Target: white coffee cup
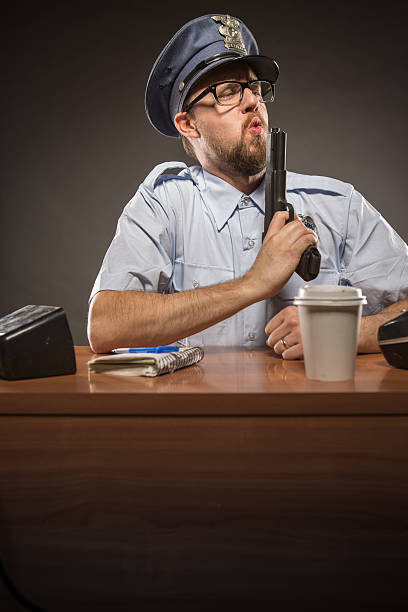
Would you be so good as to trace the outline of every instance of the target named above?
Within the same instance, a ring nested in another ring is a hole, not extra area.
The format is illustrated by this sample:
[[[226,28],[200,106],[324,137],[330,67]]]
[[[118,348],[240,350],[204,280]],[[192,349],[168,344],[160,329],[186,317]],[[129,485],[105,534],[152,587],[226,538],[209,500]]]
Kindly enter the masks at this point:
[[[338,381],[352,379],[354,375],[358,340],[362,311],[362,306],[366,303],[366,299],[359,288],[349,286],[327,285],[305,285],[300,290],[293,303],[298,307],[303,347],[306,378],[325,381]]]

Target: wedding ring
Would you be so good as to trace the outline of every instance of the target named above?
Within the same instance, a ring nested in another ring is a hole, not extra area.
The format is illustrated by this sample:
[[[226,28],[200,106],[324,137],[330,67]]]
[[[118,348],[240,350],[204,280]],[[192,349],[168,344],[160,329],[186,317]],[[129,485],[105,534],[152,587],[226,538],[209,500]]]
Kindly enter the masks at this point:
[[[285,349],[285,350],[289,348],[290,348],[290,347],[284,338],[283,338],[280,340]]]

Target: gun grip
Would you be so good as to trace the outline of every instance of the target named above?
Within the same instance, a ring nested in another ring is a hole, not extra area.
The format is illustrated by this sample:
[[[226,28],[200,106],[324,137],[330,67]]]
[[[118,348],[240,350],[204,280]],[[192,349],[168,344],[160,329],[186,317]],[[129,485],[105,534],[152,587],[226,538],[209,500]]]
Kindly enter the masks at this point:
[[[320,253],[316,247],[309,245],[302,255],[297,268],[296,267],[296,271],[303,280],[308,281],[312,280],[317,277],[320,269],[321,256]]]
[[[301,278],[306,281],[310,281],[317,277],[320,269],[321,255],[317,248],[310,245],[303,253],[296,269],[296,271]],[[287,202],[286,205],[289,212],[289,218],[287,223],[294,220],[294,210],[293,205]]]

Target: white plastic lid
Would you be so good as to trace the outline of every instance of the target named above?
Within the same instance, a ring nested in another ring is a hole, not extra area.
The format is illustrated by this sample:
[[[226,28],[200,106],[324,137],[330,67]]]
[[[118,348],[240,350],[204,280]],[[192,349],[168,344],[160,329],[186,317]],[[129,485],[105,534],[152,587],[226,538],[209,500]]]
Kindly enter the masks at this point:
[[[341,305],[348,304],[352,305],[356,303],[359,304],[366,304],[366,298],[362,294],[361,289],[356,287],[339,285],[313,285],[306,285],[300,288],[298,294],[295,298],[294,303],[296,305],[309,304],[311,305],[315,303],[333,305],[337,304]]]

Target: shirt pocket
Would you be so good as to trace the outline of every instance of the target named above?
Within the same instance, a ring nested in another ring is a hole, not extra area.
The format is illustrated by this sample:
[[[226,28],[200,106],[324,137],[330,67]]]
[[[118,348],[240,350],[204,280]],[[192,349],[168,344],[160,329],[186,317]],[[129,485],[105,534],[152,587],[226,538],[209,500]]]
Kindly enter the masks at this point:
[[[173,291],[178,292],[192,290],[223,283],[233,280],[234,274],[233,269],[220,268],[212,266],[206,266],[195,264],[188,264],[177,260],[174,265],[173,280]],[[231,332],[232,318],[221,321],[214,325],[180,341],[181,344],[189,346],[200,345],[224,345],[228,344],[228,339]]]
[[[306,285],[311,285],[315,284],[320,285],[338,285],[340,276],[338,271],[335,269],[320,269],[318,276],[314,280],[306,282],[295,272],[280,292],[273,298],[276,308],[276,312],[290,305],[293,305],[293,301],[297,294],[300,288]]]
[[[232,280],[235,277],[232,269],[214,267],[195,264],[190,264],[179,261],[175,261],[173,275],[173,292],[185,291],[207,286],[215,285]]]

